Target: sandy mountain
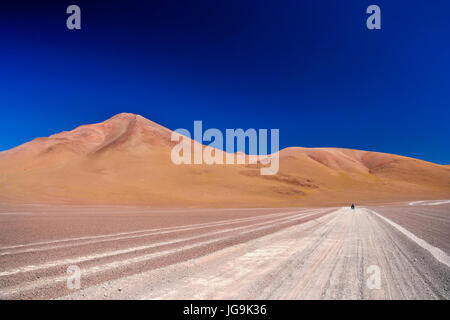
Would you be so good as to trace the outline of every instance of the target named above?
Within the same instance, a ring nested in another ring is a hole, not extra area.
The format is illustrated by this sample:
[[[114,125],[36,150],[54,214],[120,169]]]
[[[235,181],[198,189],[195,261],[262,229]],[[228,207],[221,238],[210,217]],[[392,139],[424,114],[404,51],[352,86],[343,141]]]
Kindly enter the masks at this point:
[[[10,150],[0,153],[0,203],[66,203],[89,204],[141,204],[161,206],[287,206],[325,204],[346,204],[350,202],[363,202],[450,198],[450,167],[401,156],[366,151],[332,148],[288,148],[280,151],[280,170],[276,176],[260,176],[259,165],[174,165],[170,159],[171,150],[175,143],[170,140],[172,131],[138,115],[123,113],[101,123],[81,126],[71,131],[59,133],[46,138],[39,138]]]

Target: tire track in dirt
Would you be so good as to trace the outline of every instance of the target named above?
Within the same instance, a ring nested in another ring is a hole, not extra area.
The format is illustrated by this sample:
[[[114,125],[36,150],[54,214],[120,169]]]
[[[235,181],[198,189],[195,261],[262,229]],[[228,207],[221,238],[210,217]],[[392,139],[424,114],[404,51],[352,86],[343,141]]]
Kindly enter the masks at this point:
[[[354,210],[343,208],[317,218],[247,242],[215,251],[208,255],[136,275],[112,281],[105,287],[95,286],[70,295],[63,298],[97,298],[106,293],[109,298],[154,299],[417,299],[450,299],[450,268],[437,260],[430,252],[392,225],[369,210],[362,208]],[[367,272],[370,265],[379,269],[380,288],[368,287],[367,282],[372,274]],[[114,290],[118,287],[126,288],[127,292],[121,294]]]
[[[93,264],[88,268],[83,270],[83,279],[87,278],[96,274],[129,266],[131,269],[134,264],[144,263],[150,260],[163,259],[168,256],[190,251],[194,251],[200,248],[211,246],[221,243],[225,244],[241,236],[247,236],[253,233],[261,232],[265,233],[297,223],[301,222],[315,216],[319,216],[326,213],[330,209],[318,209],[297,214],[243,226],[235,227],[204,234],[186,239],[175,239],[169,242],[163,243],[153,243],[149,245],[141,247],[131,247],[126,249],[115,251],[110,251],[97,255],[91,255],[64,260],[51,262],[40,265],[31,265],[16,269],[4,271],[0,273],[0,281],[4,281],[0,293],[4,298],[21,297],[27,297],[26,292],[40,290],[40,288],[49,286],[60,285],[67,279],[67,275],[40,277],[36,280],[32,280],[18,285],[10,285],[6,286],[4,278],[10,276],[16,276],[23,273],[33,274],[40,270],[44,270],[73,264],[92,260]],[[140,251],[144,251],[151,248],[157,249],[157,248],[166,246],[173,243],[173,248],[158,251],[146,254],[139,254]],[[116,260],[104,263],[105,257],[116,256]],[[189,240],[194,240],[191,245],[185,242]],[[61,270],[55,270],[55,274],[61,274]],[[13,281],[20,283],[20,277]],[[226,236],[220,237],[221,233]]]

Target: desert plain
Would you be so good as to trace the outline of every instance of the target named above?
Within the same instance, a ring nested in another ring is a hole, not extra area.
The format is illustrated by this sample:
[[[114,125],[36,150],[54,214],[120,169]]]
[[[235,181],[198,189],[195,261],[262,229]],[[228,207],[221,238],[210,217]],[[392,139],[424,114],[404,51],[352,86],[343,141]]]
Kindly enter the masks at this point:
[[[175,165],[170,160],[170,151],[174,144],[170,130],[138,115],[120,114],[101,123],[81,126],[73,130],[34,140],[0,154],[0,299],[449,299],[450,290],[450,167],[407,157],[367,151],[333,148],[288,148],[279,151],[280,169],[276,176],[259,175],[260,164],[224,165]],[[79,289],[67,288],[69,266],[77,266],[81,273]],[[356,210],[350,209],[350,203],[356,203]]]

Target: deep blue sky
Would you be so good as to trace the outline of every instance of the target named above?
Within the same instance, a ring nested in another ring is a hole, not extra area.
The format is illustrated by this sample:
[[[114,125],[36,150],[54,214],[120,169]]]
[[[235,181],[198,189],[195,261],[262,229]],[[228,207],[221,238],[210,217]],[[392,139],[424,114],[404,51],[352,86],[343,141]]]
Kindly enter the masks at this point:
[[[100,122],[120,112],[137,113],[171,129],[182,128],[193,129],[193,120],[203,120],[204,128],[280,128],[280,147],[296,146],[315,147],[344,147],[405,155],[444,164],[450,164],[450,40],[450,0],[371,1],[359,0],[261,1],[234,0],[176,1],[167,0],[149,1],[140,0],[116,1],[31,1],[9,0],[0,3],[0,150],[6,150],[40,136],[47,136],[82,124]],[[382,31],[369,31],[366,27],[366,7],[371,4],[380,5],[382,12]],[[82,31],[66,30],[66,7],[77,3],[82,9]]]

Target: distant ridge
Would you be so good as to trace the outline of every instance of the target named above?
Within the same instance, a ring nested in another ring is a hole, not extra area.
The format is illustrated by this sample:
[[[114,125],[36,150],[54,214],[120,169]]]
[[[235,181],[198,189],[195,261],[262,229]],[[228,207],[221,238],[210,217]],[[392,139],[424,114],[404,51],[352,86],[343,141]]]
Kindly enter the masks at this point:
[[[121,113],[101,123],[85,125],[45,138],[38,138],[12,149],[0,153],[0,202],[13,203],[124,204],[138,204],[158,206],[218,206],[222,207],[249,206],[253,207],[340,204],[351,202],[370,202],[450,198],[450,165],[440,165],[416,159],[395,155],[357,150],[333,148],[309,148],[291,147],[280,151],[280,170],[276,176],[261,176],[256,165],[174,165],[170,158],[170,151],[174,144],[170,139],[172,131],[141,116],[128,113]]]

